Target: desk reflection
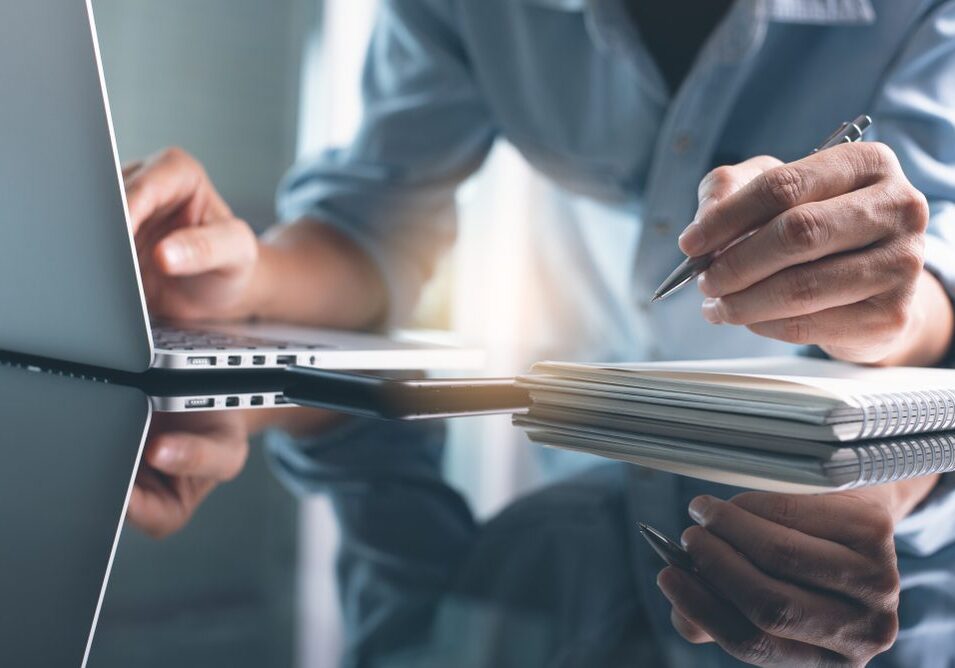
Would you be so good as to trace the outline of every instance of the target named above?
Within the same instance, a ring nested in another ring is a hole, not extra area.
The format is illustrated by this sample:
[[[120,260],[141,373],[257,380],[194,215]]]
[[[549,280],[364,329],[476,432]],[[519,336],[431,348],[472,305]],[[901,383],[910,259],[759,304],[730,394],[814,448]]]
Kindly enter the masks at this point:
[[[296,653],[298,519],[293,495],[328,497],[342,536],[334,576],[345,638],[329,637],[312,644],[344,645],[341,665],[393,667],[736,665],[718,647],[687,645],[652,610],[666,605],[652,580],[660,566],[635,529],[639,512],[632,495],[639,469],[599,462],[519,500],[487,521],[476,518],[466,498],[443,477],[445,426],[442,422],[394,423],[282,408],[284,430],[271,430],[262,442],[249,438],[277,415],[262,411],[156,413],[150,419],[149,398],[137,389],[0,367],[0,405],[6,461],[0,469],[0,512],[6,537],[0,555],[0,665],[80,665],[140,445],[145,451],[90,654],[92,666],[317,666]],[[902,630],[897,647],[872,665],[943,665],[953,661],[955,556],[950,548],[923,559],[903,557]],[[907,602],[914,592],[935,597],[936,605],[907,616]],[[160,463],[164,445],[189,443],[182,456]],[[328,629],[298,628],[298,634],[322,634]]]
[[[150,417],[149,399],[138,390],[0,366],[0,420],[3,463],[0,467],[0,524],[3,534],[0,567],[0,664],[14,666],[79,666],[84,659],[139,453]]]

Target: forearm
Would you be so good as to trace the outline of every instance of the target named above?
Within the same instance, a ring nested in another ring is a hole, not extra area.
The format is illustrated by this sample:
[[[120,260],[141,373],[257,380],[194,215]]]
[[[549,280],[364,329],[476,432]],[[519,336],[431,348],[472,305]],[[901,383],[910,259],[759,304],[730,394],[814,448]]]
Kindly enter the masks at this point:
[[[316,221],[301,220],[292,224],[275,227],[263,237],[255,272],[246,301],[246,310],[251,317],[311,326],[351,329],[361,329],[373,326],[382,318],[386,307],[386,290],[380,275],[366,254],[351,241],[335,229]]]
[[[917,284],[909,321],[903,334],[898,337],[899,343],[898,349],[878,364],[882,366],[934,366],[944,359],[950,348],[955,327],[951,301],[940,282],[927,271],[923,271],[920,279]]]

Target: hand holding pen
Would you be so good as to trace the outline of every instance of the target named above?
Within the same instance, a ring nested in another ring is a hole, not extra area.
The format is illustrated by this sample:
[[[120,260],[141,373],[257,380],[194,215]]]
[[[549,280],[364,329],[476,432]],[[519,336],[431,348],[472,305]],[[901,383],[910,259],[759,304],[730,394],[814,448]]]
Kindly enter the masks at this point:
[[[710,323],[744,325],[757,334],[797,344],[816,344],[838,359],[863,363],[930,363],[944,354],[948,336],[935,337],[920,325],[948,302],[940,285],[923,270],[923,247],[928,218],[927,199],[908,182],[893,151],[879,143],[855,143],[869,123],[865,116],[842,128],[807,158],[786,164],[764,155],[733,166],[718,167],[703,179],[699,189],[700,207],[694,221],[680,237],[680,247],[690,258],[661,289],[661,297],[699,272],[698,284],[705,297],[702,314]]]
[[[899,577],[893,540],[895,523],[907,510],[891,501],[894,496],[905,497],[905,491],[894,495],[883,487],[863,491],[812,496],[749,492],[725,501],[708,496],[695,498],[688,509],[695,524],[684,532],[680,544],[641,524],[643,535],[668,565],[656,578],[662,593],[672,605],[671,620],[677,632],[692,643],[715,642],[738,660],[757,665],[860,666],[893,644],[898,628]]]

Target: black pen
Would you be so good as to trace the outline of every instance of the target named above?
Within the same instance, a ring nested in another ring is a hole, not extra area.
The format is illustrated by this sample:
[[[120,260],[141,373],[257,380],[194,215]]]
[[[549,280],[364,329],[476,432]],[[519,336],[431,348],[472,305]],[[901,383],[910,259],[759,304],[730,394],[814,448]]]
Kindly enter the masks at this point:
[[[666,298],[679,290],[707,269],[718,254],[714,252],[695,257],[689,257],[678,266],[657,289],[651,301],[655,302]],[[872,119],[866,115],[860,115],[854,121],[844,123],[823,142],[813,153],[824,150],[843,143],[852,143],[860,140],[872,123]]]
[[[639,526],[642,535],[658,555],[669,565],[677,567],[688,572],[697,572],[690,556],[681,545],[653,527],[641,522]]]

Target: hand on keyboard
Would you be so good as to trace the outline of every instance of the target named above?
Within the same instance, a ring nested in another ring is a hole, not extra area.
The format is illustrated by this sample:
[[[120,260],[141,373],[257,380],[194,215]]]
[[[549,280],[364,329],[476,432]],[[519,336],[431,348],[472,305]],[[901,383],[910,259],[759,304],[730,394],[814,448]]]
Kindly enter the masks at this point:
[[[236,218],[229,207],[217,192],[201,165],[180,149],[170,149],[144,162],[126,166],[124,173],[131,221],[134,231],[146,297],[152,316],[180,320],[213,319],[240,319],[250,316],[253,307],[250,298],[259,245],[254,232],[246,223]]]

